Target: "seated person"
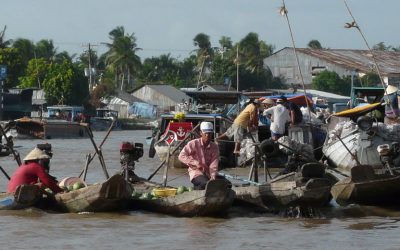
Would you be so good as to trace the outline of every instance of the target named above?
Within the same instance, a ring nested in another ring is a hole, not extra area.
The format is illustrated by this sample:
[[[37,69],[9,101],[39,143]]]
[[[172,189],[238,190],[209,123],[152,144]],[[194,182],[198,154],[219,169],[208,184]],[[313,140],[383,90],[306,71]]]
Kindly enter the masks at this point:
[[[15,192],[16,188],[21,185],[39,184],[38,179],[41,185],[51,189],[55,193],[64,191],[57,185],[57,181],[53,177],[48,174],[50,166],[50,156],[43,151],[35,147],[24,159],[24,164],[18,167],[12,176],[8,184],[7,192],[11,193]]]

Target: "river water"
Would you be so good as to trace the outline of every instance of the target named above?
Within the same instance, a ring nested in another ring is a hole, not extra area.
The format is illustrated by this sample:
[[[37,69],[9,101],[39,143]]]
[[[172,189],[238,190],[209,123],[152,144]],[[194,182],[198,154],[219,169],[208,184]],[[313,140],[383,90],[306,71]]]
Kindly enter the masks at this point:
[[[349,206],[344,208],[334,206],[321,210],[319,218],[289,218],[274,214],[232,210],[223,218],[181,218],[140,211],[130,211],[117,213],[61,214],[45,212],[37,209],[29,209],[17,211],[0,211],[0,222],[2,226],[0,234],[1,249],[156,249],[322,249],[400,249],[400,210],[374,207]],[[65,140],[53,139],[48,141],[53,147],[54,155],[51,164],[51,174],[61,179],[68,176],[77,176],[83,167],[86,154],[93,153],[94,149],[89,139],[71,139]],[[150,131],[113,131],[103,146],[103,152],[109,173],[113,175],[119,168],[119,146],[122,141],[129,141],[145,143],[145,137],[150,135]],[[157,159],[147,158],[148,146],[145,145],[145,155],[136,166],[137,174],[148,177],[160,163]],[[105,180],[97,157],[90,166],[86,180],[91,183]],[[13,141],[22,158],[38,143],[45,143],[43,140],[17,140]],[[170,170],[171,185],[189,185],[189,181],[183,170]],[[0,164],[10,175],[17,165],[11,157],[3,157]],[[94,132],[96,143],[100,144],[106,132]],[[0,176],[0,190],[6,190],[7,181],[5,177]],[[153,178],[157,181],[161,180],[161,173]]]

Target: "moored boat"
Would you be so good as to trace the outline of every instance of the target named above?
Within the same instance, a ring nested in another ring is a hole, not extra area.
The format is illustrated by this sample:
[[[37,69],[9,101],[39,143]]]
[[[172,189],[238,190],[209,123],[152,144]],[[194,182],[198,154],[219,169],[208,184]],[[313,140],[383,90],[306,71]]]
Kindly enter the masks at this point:
[[[205,190],[195,190],[186,192],[172,196],[164,197],[158,197],[154,199],[148,199],[132,198],[132,206],[140,209],[167,214],[175,216],[185,216],[189,217],[196,216],[224,216],[232,205],[235,195],[234,191],[228,187],[228,183],[224,180],[214,180],[208,182]],[[135,191],[141,193],[150,191],[158,185],[142,181],[133,184]]]
[[[104,212],[120,210],[126,208],[127,199],[129,198],[132,192],[130,186],[122,176],[118,174],[116,174],[104,182],[96,184],[90,185],[86,187],[68,192],[55,194],[53,199],[54,205],[53,209],[57,211],[78,213],[76,212]]]
[[[63,138],[79,138],[88,137],[85,129],[80,123],[81,119],[81,115],[83,111],[83,107],[79,107],[67,106],[62,105],[60,106],[54,106],[48,107],[48,117],[41,119],[35,119],[26,117],[15,120],[15,129],[19,137],[20,135],[25,136],[42,139]]]
[[[332,184],[325,176],[324,171],[324,167],[318,163],[307,163],[302,166],[300,170],[281,175],[265,183],[253,186],[241,186],[232,188],[236,194],[236,198],[239,202],[257,206],[272,211],[280,211],[280,210],[292,207],[319,207],[327,205],[331,199],[330,192]]]

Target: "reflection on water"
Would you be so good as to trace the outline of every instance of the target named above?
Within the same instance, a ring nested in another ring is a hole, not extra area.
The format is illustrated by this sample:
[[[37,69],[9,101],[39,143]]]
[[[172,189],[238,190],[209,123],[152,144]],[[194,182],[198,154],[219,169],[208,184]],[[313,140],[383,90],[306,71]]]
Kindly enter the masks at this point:
[[[0,211],[0,222],[2,226],[0,237],[3,249],[171,249],[262,249],[399,249],[400,221],[400,209],[359,206],[350,206],[342,208],[333,204],[328,208],[321,209],[315,218],[297,218],[236,208],[232,209],[225,218],[179,218],[147,212],[135,211],[116,213],[98,213],[64,214],[50,213],[35,209],[29,209],[18,211]],[[76,175],[83,169],[86,154],[94,152],[93,147],[88,139],[74,139],[72,140],[48,140],[53,146],[54,156],[52,160],[51,173],[59,178]],[[119,170],[119,145],[123,141],[145,142],[145,137],[150,135],[150,131],[113,131],[103,147],[103,152],[110,175]],[[160,163],[157,159],[147,158],[148,145],[145,145],[145,155],[136,166],[138,175],[148,177]],[[168,172],[173,180],[170,185],[190,185],[184,169],[174,169]],[[105,179],[97,158],[89,168],[88,182],[97,182]],[[16,140],[15,144],[23,157],[38,143],[43,143],[43,140]],[[17,166],[11,157],[1,158],[1,164],[10,175]],[[95,132],[96,143],[100,143],[106,132]],[[0,175],[0,189],[5,190],[7,182],[4,177]],[[229,171],[246,176],[246,170],[240,169]],[[160,172],[153,178],[159,182],[162,177]]]

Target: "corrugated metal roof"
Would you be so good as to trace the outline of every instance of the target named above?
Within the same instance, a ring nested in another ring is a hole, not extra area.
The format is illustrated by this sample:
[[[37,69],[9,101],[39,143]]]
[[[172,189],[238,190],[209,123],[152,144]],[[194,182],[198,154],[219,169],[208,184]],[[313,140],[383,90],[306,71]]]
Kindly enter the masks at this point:
[[[322,59],[334,64],[338,64],[345,68],[347,68],[350,70],[356,69],[360,72],[369,72],[375,68],[375,66],[371,52],[367,50],[359,50],[337,49],[320,49],[300,48],[296,51],[321,59]],[[372,52],[378,64],[380,70],[382,74],[386,75],[395,74],[400,74],[400,52],[388,51],[378,51],[374,50]]]
[[[161,85],[145,85],[160,93],[168,97],[174,101],[178,103],[179,103],[183,100],[181,99],[188,100],[190,99],[188,95],[187,95],[182,91],[170,85],[163,85],[159,84]]]

